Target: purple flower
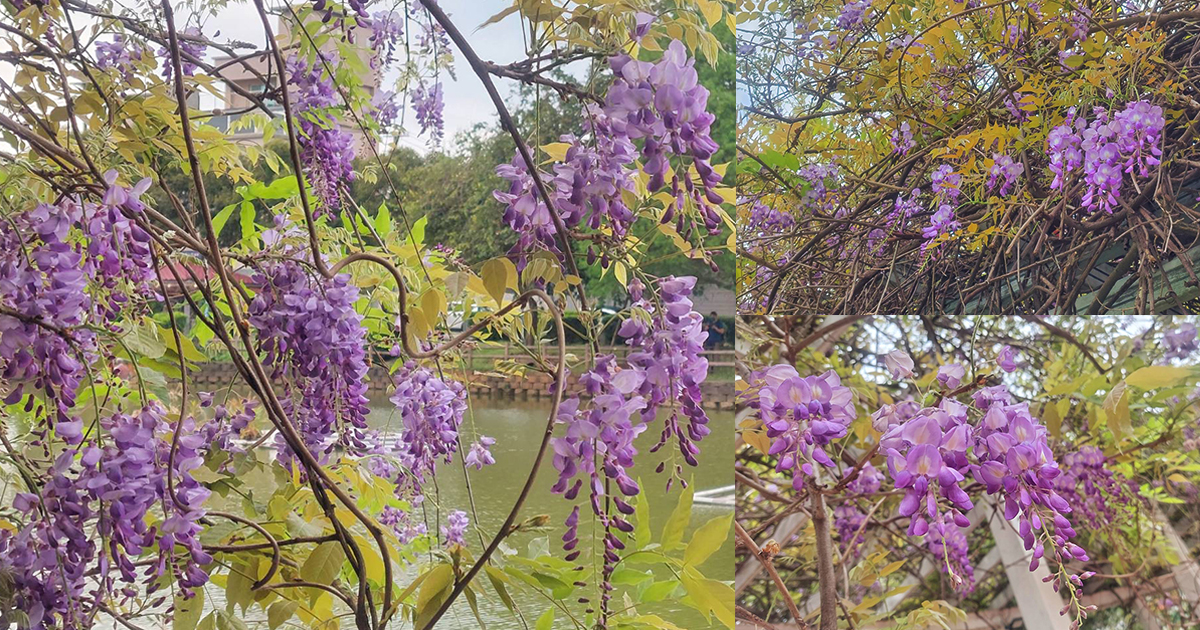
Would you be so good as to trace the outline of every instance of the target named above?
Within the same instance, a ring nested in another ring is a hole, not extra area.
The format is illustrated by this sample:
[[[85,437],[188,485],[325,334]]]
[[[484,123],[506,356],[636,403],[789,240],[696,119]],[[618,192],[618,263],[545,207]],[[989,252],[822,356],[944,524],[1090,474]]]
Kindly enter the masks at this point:
[[[900,155],[906,155],[915,146],[909,122],[905,121],[897,128],[892,131],[890,138],[894,148]]]
[[[202,32],[199,27],[193,26],[180,30],[178,39],[180,51],[180,60],[182,71],[185,76],[193,76],[198,66],[193,60],[202,60],[208,45],[204,41]],[[163,72],[164,80],[170,84],[173,80],[174,69],[169,49],[163,48],[158,51],[158,58],[164,62]]]
[[[428,134],[431,144],[439,144],[444,136],[444,126],[443,113],[444,107],[441,83],[436,81],[430,86],[421,80],[412,94],[412,100],[417,120],[422,132]]]
[[[465,464],[480,470],[486,465],[491,465],[495,463],[495,460],[490,452],[489,448],[495,443],[495,439],[487,436],[481,436],[471,447],[464,460]]]
[[[912,377],[914,364],[913,359],[906,353],[899,349],[895,349],[884,355],[884,363],[893,378],[905,378]]]
[[[457,448],[458,431],[467,407],[465,387],[456,381],[444,381],[430,370],[410,361],[400,368],[394,375],[395,391],[390,399],[400,414],[402,429],[398,449],[402,462],[411,474],[411,481],[416,484],[425,481],[434,471],[439,460],[449,463]]]
[[[856,416],[851,390],[842,386],[836,373],[830,371],[820,376],[801,377],[791,365],[777,365],[752,375],[746,393],[748,406],[757,410],[771,441],[770,454],[779,457],[775,470],[793,473],[793,486],[798,489],[802,487],[804,477],[814,475],[813,461],[832,468],[833,462],[822,448],[834,440],[846,435],[850,424]]]
[[[353,168],[354,152],[354,141],[350,133],[342,128],[337,113],[339,98],[331,78],[325,75],[323,62],[311,66],[298,55],[293,55],[287,62],[288,87],[293,99],[293,108],[300,131],[298,139],[306,175],[317,196],[322,202],[319,209],[331,215],[340,208],[342,194],[348,182],[356,179]],[[332,67],[337,67],[337,59],[326,59]]]
[[[1018,367],[1016,361],[1016,351],[1008,345],[1004,345],[997,356],[997,364],[1003,371],[1011,373]]]
[[[947,388],[954,389],[960,385],[965,375],[965,368],[959,363],[950,363],[941,366],[937,374],[937,380]]]
[[[1163,344],[1167,351],[1164,356],[1168,359],[1180,359],[1189,357],[1197,348],[1197,328],[1192,322],[1184,322],[1170,329],[1163,335]]]
[[[443,540],[443,544],[448,545],[465,545],[464,535],[469,524],[469,519],[465,511],[457,510],[453,510],[447,517],[446,525],[442,526],[440,530]]]
[[[989,172],[987,186],[993,188],[1000,184],[997,194],[1002,197],[1006,196],[1012,189],[1014,185],[1024,171],[1024,165],[1019,162],[1014,162],[1011,157],[1001,154],[994,154],[993,158],[994,162]]]
[[[654,14],[643,12],[639,12],[635,14],[635,27],[633,33],[633,39],[639,43],[648,34],[652,25],[657,18]]]

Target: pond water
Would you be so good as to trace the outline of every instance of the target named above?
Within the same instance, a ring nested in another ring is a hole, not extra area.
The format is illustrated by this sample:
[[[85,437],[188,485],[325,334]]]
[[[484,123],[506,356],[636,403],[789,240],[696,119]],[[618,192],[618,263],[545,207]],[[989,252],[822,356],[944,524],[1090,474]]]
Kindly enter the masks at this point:
[[[483,537],[489,541],[505,518],[525,480],[539,444],[550,406],[543,402],[476,400],[461,429],[465,446],[480,434],[496,438],[491,451],[497,463],[478,472],[471,468],[470,484]],[[730,486],[732,481],[733,413],[728,411],[710,411],[712,433],[701,444],[700,466],[686,470],[697,492]],[[542,513],[550,517],[549,529],[540,533],[517,533],[506,542],[523,553],[538,538],[549,538],[552,553],[561,554],[559,541],[564,529],[562,523],[574,505],[549,491],[557,477],[548,455],[517,521]],[[651,504],[651,530],[656,541],[679,497],[678,483],[668,493],[665,488],[666,477],[653,472],[667,449],[655,454],[647,453],[657,440],[661,425],[657,423],[640,436],[637,444],[642,456],[631,476],[642,479],[642,487]],[[489,585],[485,585],[479,603],[481,615],[489,630],[530,630],[549,604],[540,595],[510,587],[510,593],[524,617],[524,621],[506,609]],[[439,506],[443,522],[449,509],[462,509],[470,513],[467,486],[459,459],[440,467],[427,493],[429,530],[435,532],[440,523],[434,519],[434,507]],[[677,601],[671,599],[638,607],[641,614],[656,614],[687,630],[701,630],[720,627],[715,618],[710,625],[699,613]],[[732,535],[722,548],[700,567],[709,578],[732,581],[734,559]],[[472,629],[480,627],[464,598],[460,599],[437,626],[449,629]],[[691,523],[682,540],[690,539],[691,530],[717,516],[730,513],[731,506],[695,503]],[[374,407],[370,419],[372,425],[386,431],[400,422],[390,405],[384,400],[382,405]],[[206,588],[206,609],[225,606],[220,588]],[[467,540],[470,550],[477,555],[482,549],[473,519]],[[419,567],[400,567],[400,584],[405,584],[419,573]],[[265,621],[265,615],[257,607],[244,619],[253,627]],[[553,628],[572,628],[560,615]],[[101,619],[101,627],[111,628],[111,620]],[[343,620],[343,628],[353,627],[349,618]],[[399,630],[410,626],[397,623],[392,625]],[[587,511],[586,499],[581,496],[583,510]]]

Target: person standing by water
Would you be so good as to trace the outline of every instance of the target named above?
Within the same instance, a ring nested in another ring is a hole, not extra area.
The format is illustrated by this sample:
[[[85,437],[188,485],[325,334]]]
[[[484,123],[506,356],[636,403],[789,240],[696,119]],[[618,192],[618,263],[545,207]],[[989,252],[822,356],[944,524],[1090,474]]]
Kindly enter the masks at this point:
[[[722,345],[728,330],[727,326],[719,317],[716,311],[711,311],[705,321],[705,329],[709,334],[705,342],[705,349],[712,349]]]

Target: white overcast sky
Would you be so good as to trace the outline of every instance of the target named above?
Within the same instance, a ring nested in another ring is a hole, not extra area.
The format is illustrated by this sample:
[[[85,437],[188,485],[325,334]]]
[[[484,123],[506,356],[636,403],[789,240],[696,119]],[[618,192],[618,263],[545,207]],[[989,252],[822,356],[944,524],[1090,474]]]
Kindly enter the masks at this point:
[[[513,14],[498,23],[476,30],[486,20],[511,4],[510,0],[440,0],[439,4],[467,37],[478,55],[484,60],[504,64],[525,58],[525,46],[520,19]],[[484,88],[459,51],[454,49],[457,80],[443,74],[445,137],[443,145],[449,148],[456,133],[469,129],[478,123],[498,120],[494,108]],[[265,42],[260,21],[250,0],[235,0],[214,18],[207,18],[202,25],[205,33],[221,41],[237,40],[262,46]],[[424,152],[428,146],[427,138],[423,137],[400,138],[401,143]],[[513,84],[507,80],[495,78],[501,94],[507,97],[512,93]],[[371,2],[369,10],[394,6],[399,2]],[[416,131],[411,109],[405,117],[406,126]],[[384,88],[389,88],[393,78],[384,78]],[[179,6],[180,20],[185,19],[184,7]],[[268,2],[268,7],[279,6],[279,2]]]

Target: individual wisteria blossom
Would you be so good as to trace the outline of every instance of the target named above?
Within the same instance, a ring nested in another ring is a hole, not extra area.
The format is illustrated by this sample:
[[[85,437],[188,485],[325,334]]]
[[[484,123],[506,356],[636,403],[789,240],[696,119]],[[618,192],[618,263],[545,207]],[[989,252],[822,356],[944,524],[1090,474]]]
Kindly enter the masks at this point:
[[[1016,370],[1018,366],[1016,362],[1017,352],[1010,345],[1003,345],[998,354],[996,361],[998,366],[1003,370],[1010,373]]]
[[[366,450],[367,381],[366,333],[361,316],[353,309],[359,290],[344,273],[325,280],[314,271],[291,259],[265,263],[252,277],[259,290],[247,309],[248,321],[257,334],[266,367],[281,383],[280,402],[309,449],[317,456],[328,455],[338,445],[355,453]],[[287,463],[294,454],[281,434],[277,434],[279,458]]]
[[[473,443],[464,459],[465,464],[480,470],[485,466],[495,464],[495,460],[490,451],[490,447],[495,444],[495,439],[487,436],[480,436],[477,441]]]
[[[639,42],[647,36],[653,24],[656,20],[657,16],[653,14],[645,12],[637,12],[634,17],[635,25],[633,32],[633,40]]]
[[[465,545],[465,533],[469,525],[469,517],[465,511],[457,510],[453,510],[447,517],[446,525],[441,526],[440,531],[442,536],[443,544],[448,545]]]
[[[1065,121],[1051,130],[1047,138],[1050,169],[1054,174],[1051,189],[1066,190],[1066,178],[1078,169],[1082,170],[1084,189],[1080,202],[1086,210],[1112,213],[1117,206],[1125,175],[1148,177],[1152,168],[1160,163],[1162,133],[1165,123],[1163,109],[1146,101],[1133,101],[1114,114],[1101,107],[1094,107],[1091,123],[1070,108]]]
[[[441,81],[435,81],[430,84],[422,80],[412,92],[412,101],[418,123],[422,133],[427,134],[431,144],[439,144],[443,138],[444,132],[444,123],[443,116],[444,106]]]
[[[993,165],[989,170],[987,183],[988,189],[993,189],[1000,185],[997,194],[1002,197],[1007,196],[1012,190],[1017,181],[1024,172],[1024,164],[1015,161],[1009,156],[1004,154],[993,154]]]
[[[899,349],[895,349],[884,355],[884,362],[886,367],[894,379],[913,377],[914,360],[907,353]]]
[[[402,462],[417,483],[428,479],[440,461],[448,463],[457,449],[458,430],[462,423],[467,404],[465,387],[457,381],[444,380],[428,369],[414,362],[408,362],[393,375],[395,390],[390,399],[400,414],[401,424],[400,443],[397,447]]]
[[[1176,326],[1172,327],[1163,334],[1163,345],[1166,350],[1164,357],[1168,359],[1181,359],[1190,356],[1198,347],[1196,326],[1190,322],[1184,322]]]
[[[901,155],[906,155],[915,145],[909,122],[905,121],[892,131],[890,138],[892,144],[897,153]]]
[[[850,389],[841,385],[840,379],[835,372],[829,371],[819,376],[802,377],[791,365],[776,365],[755,373],[750,377],[745,396],[749,407],[757,410],[771,441],[770,454],[779,458],[775,470],[792,474],[793,489],[803,488],[806,479],[815,475],[814,462],[830,468],[835,464],[823,448],[834,440],[847,435],[849,426],[857,414]]]
[[[318,60],[311,64],[297,54],[288,59],[286,72],[289,92],[293,101],[292,107],[299,127],[298,141],[306,178],[321,202],[318,210],[326,214],[334,214],[341,206],[341,198],[346,185],[356,177],[353,167],[354,154],[354,139],[348,131],[342,128],[338,116],[339,97],[331,77],[324,71],[325,64]],[[328,63],[335,67],[337,62],[336,58],[325,58]]]
[[[936,379],[945,387],[952,389],[958,388],[965,376],[965,369],[963,365],[959,363],[949,363],[939,367]]]
[[[179,30],[178,39],[180,51],[180,62],[183,74],[187,76],[193,76],[198,67],[196,61],[203,59],[208,46],[203,39],[203,34],[199,27],[193,26]],[[158,52],[158,57],[163,63],[163,72],[164,80],[168,83],[173,82],[174,68],[169,49],[161,48]]]

